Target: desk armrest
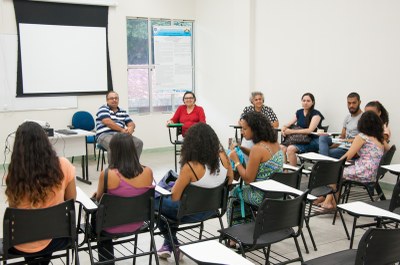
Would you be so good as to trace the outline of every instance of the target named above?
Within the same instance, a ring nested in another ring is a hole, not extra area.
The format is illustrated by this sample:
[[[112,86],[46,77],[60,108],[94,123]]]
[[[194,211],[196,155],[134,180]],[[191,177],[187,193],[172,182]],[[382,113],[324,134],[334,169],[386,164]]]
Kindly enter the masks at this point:
[[[76,201],[80,203],[84,208],[86,211],[90,212],[94,212],[98,208],[96,204],[96,203],[93,202],[89,196],[80,189],[80,187],[76,187],[77,194]]]
[[[181,123],[171,123],[166,126],[168,127],[181,127],[184,125]]]

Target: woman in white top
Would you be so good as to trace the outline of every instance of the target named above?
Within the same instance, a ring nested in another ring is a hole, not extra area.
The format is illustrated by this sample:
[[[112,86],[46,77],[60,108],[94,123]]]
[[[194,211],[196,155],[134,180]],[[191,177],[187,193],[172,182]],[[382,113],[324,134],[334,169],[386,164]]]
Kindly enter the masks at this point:
[[[204,123],[198,123],[189,128],[185,136],[185,140],[182,145],[180,162],[181,168],[178,179],[173,187],[171,196],[163,199],[162,209],[160,209],[161,214],[171,219],[176,219],[179,206],[179,201],[185,188],[190,184],[196,185],[202,187],[212,188],[220,185],[225,181],[228,176],[230,184],[233,179],[233,172],[226,154],[220,146],[219,140],[213,129],[208,125]],[[165,259],[171,256],[172,246],[167,233],[167,224],[161,221],[159,227],[160,230],[164,236],[164,244],[158,251],[158,256]],[[215,213],[205,212],[183,217],[180,222],[193,222],[206,220]],[[169,224],[171,229],[174,244],[178,246],[178,241],[176,236],[177,226],[173,224]]]

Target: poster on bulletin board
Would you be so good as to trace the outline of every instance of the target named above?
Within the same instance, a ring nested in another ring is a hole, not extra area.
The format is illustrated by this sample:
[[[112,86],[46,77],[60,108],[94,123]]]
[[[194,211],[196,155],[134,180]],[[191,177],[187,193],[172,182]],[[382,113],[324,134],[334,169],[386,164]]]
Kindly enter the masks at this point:
[[[153,26],[154,46],[154,62],[155,66],[154,73],[154,88],[159,93],[177,93],[187,91],[191,91],[193,88],[193,78],[192,33],[191,27],[183,26]]]

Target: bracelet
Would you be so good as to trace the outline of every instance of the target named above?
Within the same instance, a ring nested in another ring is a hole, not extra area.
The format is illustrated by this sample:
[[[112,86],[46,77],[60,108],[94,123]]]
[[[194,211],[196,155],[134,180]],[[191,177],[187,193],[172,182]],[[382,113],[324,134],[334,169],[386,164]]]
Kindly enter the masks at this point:
[[[240,162],[236,162],[234,166],[236,170],[236,168],[241,164]]]

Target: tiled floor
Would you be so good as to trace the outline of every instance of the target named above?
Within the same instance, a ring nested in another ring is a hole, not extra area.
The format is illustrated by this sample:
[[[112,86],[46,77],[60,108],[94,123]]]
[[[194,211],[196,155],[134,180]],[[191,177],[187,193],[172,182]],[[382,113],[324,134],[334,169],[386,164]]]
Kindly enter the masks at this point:
[[[332,215],[326,215],[317,217],[311,219],[310,223],[319,251],[315,251],[311,248],[309,254],[306,254],[302,243],[300,241],[300,246],[305,260],[349,248],[349,242],[346,237],[343,227],[339,219],[337,219],[336,225],[332,225]],[[144,151],[141,160],[143,164],[153,169],[154,178],[158,180],[170,169],[174,168],[173,149],[163,149],[155,151]],[[99,172],[96,171],[97,162],[92,157],[89,162],[89,175],[93,185],[89,185],[78,181],[77,184],[85,192],[90,195],[94,193],[97,187]],[[288,240],[281,243],[274,244],[272,250],[289,257],[296,257],[297,254],[293,240]],[[0,192],[0,216],[3,216],[6,205],[4,193],[5,187],[2,186]],[[219,227],[218,223],[214,221],[209,221],[206,228],[212,231],[216,231]],[[79,253],[81,264],[89,264],[88,254],[81,252]],[[348,229],[350,229],[353,220],[348,214],[344,214]],[[361,229],[357,229],[356,234],[355,246],[357,246],[359,240],[363,232]],[[195,264],[189,258],[184,257],[180,264]],[[173,258],[166,260],[160,260],[160,264],[174,264]],[[158,249],[161,246],[163,238],[156,236],[156,244]],[[148,264],[148,257],[138,259],[138,264]],[[144,238],[143,242],[139,237],[139,243],[148,246],[148,238]],[[308,234],[305,230],[305,234],[308,245],[311,247],[311,240],[310,242]],[[77,172],[80,172],[80,166],[79,162],[74,162],[77,168]],[[132,261],[124,261],[116,264],[130,264]],[[304,176],[302,181],[308,181]],[[0,172],[3,177],[3,169]],[[1,233],[2,235],[2,226],[0,226]],[[385,192],[388,196],[390,192]]]

